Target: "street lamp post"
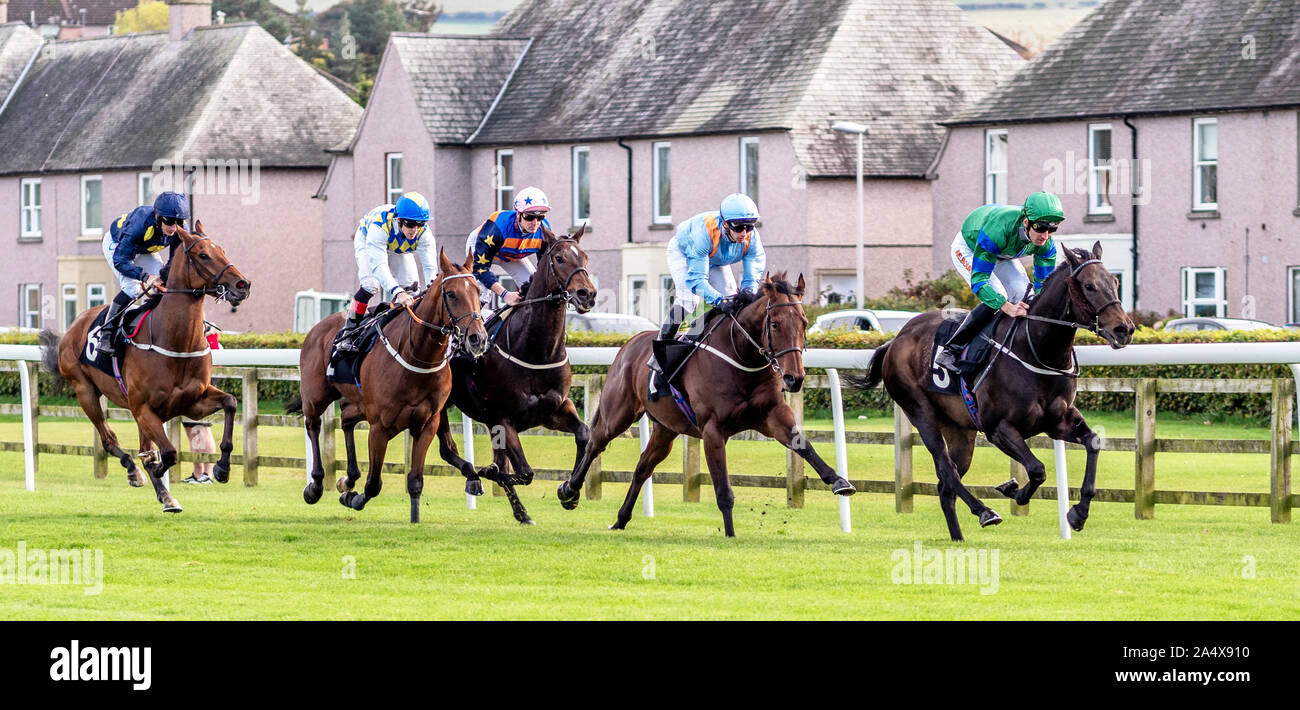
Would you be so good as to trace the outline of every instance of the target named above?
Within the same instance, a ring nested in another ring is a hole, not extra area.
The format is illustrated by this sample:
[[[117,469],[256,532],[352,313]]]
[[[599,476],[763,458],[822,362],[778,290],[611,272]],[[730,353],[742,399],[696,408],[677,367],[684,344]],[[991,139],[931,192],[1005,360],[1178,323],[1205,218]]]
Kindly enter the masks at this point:
[[[853,122],[841,121],[833,124],[832,129],[836,131],[857,135],[857,168],[856,172],[857,194],[857,231],[856,254],[857,269],[856,274],[856,287],[857,305],[859,309],[863,308],[864,298],[864,190],[863,175],[863,143],[864,137],[868,132],[867,126]]]

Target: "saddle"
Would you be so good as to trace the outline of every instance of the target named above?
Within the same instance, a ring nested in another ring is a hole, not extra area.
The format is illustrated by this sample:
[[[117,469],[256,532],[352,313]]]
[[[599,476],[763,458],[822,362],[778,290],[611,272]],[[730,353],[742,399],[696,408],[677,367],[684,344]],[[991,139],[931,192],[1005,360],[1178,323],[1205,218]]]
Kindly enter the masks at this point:
[[[651,361],[647,363],[652,374],[648,391],[648,397],[652,402],[670,391],[680,382],[680,377],[686,363],[698,349],[697,344],[706,331],[705,327],[720,312],[715,309],[702,316],[690,325],[686,332],[678,335],[675,339],[667,341],[655,339],[652,343]]]
[[[337,383],[360,385],[360,368],[363,360],[373,346],[381,329],[399,313],[401,309],[393,308],[390,303],[384,302],[363,318],[352,338],[357,342],[358,349],[356,353],[343,353],[332,347],[326,373],[326,380]]]
[[[139,305],[129,306],[118,320],[114,339],[115,347],[114,352],[100,351],[97,346],[100,331],[105,327],[105,319],[109,309],[102,310],[96,317],[87,333],[87,339],[79,358],[85,364],[92,366],[110,376],[116,377],[114,359],[120,362],[123,353],[128,345],[128,340],[135,337],[142,327],[147,316],[151,313],[154,302],[150,300]]]
[[[963,350],[958,361],[959,377],[953,377],[951,371],[934,364],[934,355],[939,351],[939,344],[946,342],[960,326],[963,318],[943,319],[936,330],[934,350],[930,360],[930,377],[927,383],[927,389],[932,392],[961,397],[976,427],[982,429],[974,388],[981,373],[985,368],[994,349],[992,339],[1004,315],[999,312],[971,341]]]

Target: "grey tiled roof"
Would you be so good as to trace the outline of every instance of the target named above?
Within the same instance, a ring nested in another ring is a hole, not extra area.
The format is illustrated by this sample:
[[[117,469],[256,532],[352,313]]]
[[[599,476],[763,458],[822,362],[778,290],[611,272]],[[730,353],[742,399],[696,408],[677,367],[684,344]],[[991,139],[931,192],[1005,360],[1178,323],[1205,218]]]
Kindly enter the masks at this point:
[[[414,33],[393,33],[390,40],[409,77],[418,108],[430,135],[438,143],[463,143],[476,129],[497,95],[515,62],[528,44],[528,39],[429,35]]]
[[[14,22],[0,25],[0,104],[2,104],[41,43],[38,35],[21,23]]]
[[[188,40],[170,43],[166,32],[149,33],[53,43],[42,51],[0,118],[0,174],[137,168],[180,153],[184,159],[259,159],[263,167],[318,167],[329,163],[324,150],[344,140],[354,128],[362,109],[253,22],[197,29]],[[171,97],[164,105],[158,97]]]
[[[915,0],[906,4],[879,0],[714,0],[526,0],[493,29],[499,36],[536,38],[474,143],[511,144],[756,131],[768,129],[790,130],[801,163],[810,175],[849,175],[855,173],[856,139],[829,131],[834,119],[856,120],[870,125],[865,171],[874,175],[921,175],[929,168],[942,139],[942,130],[933,122],[989,89],[1023,62],[1016,54],[946,0]]]
[[[136,7],[137,2],[130,0],[9,0],[8,15],[10,20],[28,22],[34,10],[36,24],[43,24],[51,17],[58,17],[63,21],[75,24],[81,21],[80,7],[86,9],[85,21],[87,25],[105,26],[113,24],[116,12]]]
[[[1071,29],[984,100],[951,118],[952,123],[1016,122],[1130,114],[1187,113],[1215,110],[1300,105],[1300,3],[1290,0],[1109,0]]]

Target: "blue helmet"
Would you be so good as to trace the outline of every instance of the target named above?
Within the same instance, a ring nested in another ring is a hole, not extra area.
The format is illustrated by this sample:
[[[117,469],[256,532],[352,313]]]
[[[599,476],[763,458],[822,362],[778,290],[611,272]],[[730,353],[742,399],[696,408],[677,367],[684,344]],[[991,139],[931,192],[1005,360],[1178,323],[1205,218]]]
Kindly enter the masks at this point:
[[[176,219],[186,220],[190,217],[187,198],[182,194],[172,191],[165,191],[158,195],[154,203],[154,211],[160,217],[166,217]]]
[[[759,219],[759,212],[757,206],[751,198],[742,193],[733,193],[722,200],[720,208],[720,214],[722,221],[744,220],[755,221]]]
[[[427,222],[430,217],[430,209],[427,200],[419,192],[407,192],[398,199],[395,205],[396,216],[400,219]]]

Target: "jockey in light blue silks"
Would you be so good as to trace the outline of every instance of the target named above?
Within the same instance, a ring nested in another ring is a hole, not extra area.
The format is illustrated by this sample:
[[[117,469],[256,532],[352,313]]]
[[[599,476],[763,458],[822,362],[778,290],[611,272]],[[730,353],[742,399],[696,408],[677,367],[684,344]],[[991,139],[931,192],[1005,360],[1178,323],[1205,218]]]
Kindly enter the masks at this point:
[[[345,326],[336,337],[335,348],[343,352],[356,352],[357,344],[353,337],[372,297],[381,293],[397,306],[409,306],[415,299],[404,289],[412,284],[430,284],[437,276],[435,240],[432,234],[427,234],[427,223],[430,217],[429,203],[419,192],[406,192],[393,204],[382,204],[371,210],[361,219],[354,237],[354,252],[357,263],[360,287],[353,298]],[[423,279],[417,280],[411,251],[418,257]]]
[[[730,265],[743,262],[743,274],[739,289],[753,291],[764,277],[766,260],[759,233],[755,225],[759,218],[758,208],[751,198],[736,192],[724,198],[718,211],[701,213],[680,224],[675,235],[667,244],[667,262],[676,288],[676,301],[662,326],[659,340],[672,340],[683,322],[702,302],[727,310],[728,298],[738,291]]]
[[[180,193],[168,191],[158,195],[153,205],[142,205],[114,220],[105,231],[102,242],[102,252],[112,268],[121,288],[109,307],[96,347],[98,351],[113,352],[115,328],[114,323],[128,304],[148,290],[163,288],[161,249],[174,246],[178,242],[177,233],[184,221],[189,219],[188,199]]]

